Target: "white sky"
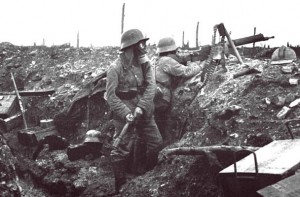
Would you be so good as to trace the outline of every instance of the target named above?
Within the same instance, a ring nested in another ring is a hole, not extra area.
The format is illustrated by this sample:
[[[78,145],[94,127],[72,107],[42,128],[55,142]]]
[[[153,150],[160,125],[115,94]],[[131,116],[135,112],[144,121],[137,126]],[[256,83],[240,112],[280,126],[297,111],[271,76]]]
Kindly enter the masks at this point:
[[[266,36],[275,36],[275,38],[265,42],[256,43],[256,46],[270,45],[272,47],[284,45],[288,42],[293,45],[300,45],[300,25],[296,23],[300,16],[299,5],[298,0],[287,0],[283,1],[269,0],[189,0],[0,0],[1,9],[0,14],[1,21],[0,42],[10,42],[16,45],[33,45],[34,41],[38,45],[42,44],[44,38],[47,46],[69,43],[76,47],[77,33],[79,30],[80,38],[80,46],[119,46],[120,42],[121,26],[121,14],[123,2],[125,5],[125,25],[124,30],[132,28],[137,28],[144,32],[150,39],[150,44],[157,43],[160,38],[166,36],[173,36],[179,46],[182,42],[182,32],[185,31],[185,41],[190,40],[190,46],[195,46],[196,23],[199,22],[199,40],[200,44],[210,44],[213,31],[213,25],[223,23],[233,39],[249,36],[254,34],[254,27],[256,27],[256,33],[262,33]]]

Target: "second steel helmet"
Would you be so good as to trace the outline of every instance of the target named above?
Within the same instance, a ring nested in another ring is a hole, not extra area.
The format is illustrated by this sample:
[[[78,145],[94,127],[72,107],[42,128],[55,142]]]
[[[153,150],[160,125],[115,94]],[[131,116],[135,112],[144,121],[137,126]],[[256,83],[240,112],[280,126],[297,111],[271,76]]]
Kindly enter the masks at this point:
[[[88,131],[87,131],[84,141],[84,143],[95,142],[99,143],[100,141],[99,137],[101,136],[101,132],[96,130],[90,130]]]
[[[292,48],[284,46],[281,46],[273,52],[271,59],[271,64],[285,64],[293,62],[293,61],[297,59],[295,51]]]
[[[171,37],[166,37],[161,39],[160,39],[157,45],[157,51],[155,52],[160,53],[162,53],[171,51],[175,51],[178,47],[176,45],[175,40]]]
[[[138,43],[139,42],[145,40],[145,41],[149,39],[150,38],[146,38],[140,30],[136,29],[130,29],[122,34],[121,39],[121,45],[120,50],[123,50],[128,47]]]

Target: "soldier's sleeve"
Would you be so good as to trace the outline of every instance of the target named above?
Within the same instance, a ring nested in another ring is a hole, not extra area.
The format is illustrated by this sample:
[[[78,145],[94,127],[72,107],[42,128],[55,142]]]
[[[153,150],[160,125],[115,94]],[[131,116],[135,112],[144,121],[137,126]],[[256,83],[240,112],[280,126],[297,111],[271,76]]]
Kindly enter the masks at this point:
[[[106,93],[107,91],[107,101],[110,107],[110,108],[115,114],[123,119],[126,119],[126,115],[132,112],[131,111],[125,104],[124,104],[120,98],[116,96],[116,93],[115,93],[118,86],[118,74],[116,69],[112,66],[111,65],[107,72]]]
[[[152,67],[150,62],[146,62],[146,67],[145,72],[146,70],[145,78],[146,88],[145,86],[145,91],[142,97],[141,97],[137,106],[142,108],[145,111],[150,111],[153,106],[153,99],[155,94],[156,86],[155,80]]]
[[[162,69],[166,72],[174,76],[178,76],[187,78],[192,77],[196,75],[201,72],[202,69],[198,64],[194,63],[187,66],[185,66],[170,58],[165,64],[164,68]]]

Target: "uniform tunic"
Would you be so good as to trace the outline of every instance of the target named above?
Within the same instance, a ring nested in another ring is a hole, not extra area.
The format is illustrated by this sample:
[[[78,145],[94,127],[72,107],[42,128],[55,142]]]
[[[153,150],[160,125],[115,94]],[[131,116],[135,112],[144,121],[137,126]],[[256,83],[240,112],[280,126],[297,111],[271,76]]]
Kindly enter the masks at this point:
[[[153,100],[156,88],[154,77],[151,65],[149,61],[142,63],[133,63],[133,65],[124,65],[119,57],[110,67],[107,73],[107,83],[106,87],[107,93],[107,101],[113,113],[114,125],[118,134],[121,131],[126,122],[126,115],[130,113],[134,114],[134,109],[139,106],[143,111],[143,116],[137,121],[135,121],[134,128],[132,126],[121,141],[119,148],[111,151],[112,159],[119,160],[125,159],[129,154],[132,142],[136,135],[138,139],[142,139],[146,142],[147,148],[147,153],[157,152],[160,150],[162,143],[162,138],[159,132],[153,116],[154,108]]]

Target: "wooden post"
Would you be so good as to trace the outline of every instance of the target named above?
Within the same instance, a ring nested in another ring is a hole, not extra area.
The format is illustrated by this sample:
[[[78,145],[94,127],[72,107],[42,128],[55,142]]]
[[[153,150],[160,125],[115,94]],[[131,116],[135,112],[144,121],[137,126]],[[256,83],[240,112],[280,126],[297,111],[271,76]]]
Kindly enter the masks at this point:
[[[123,32],[124,28],[124,24],[125,10],[125,3],[123,3],[122,9],[122,13],[121,26],[121,35]]]
[[[236,55],[237,58],[240,63],[240,64],[244,64],[244,63],[237,49],[236,48],[236,47],[225,27],[223,23],[219,24],[224,26],[224,29],[225,35],[229,43],[233,50],[235,55]]]
[[[196,33],[196,48],[198,49],[199,48],[198,41],[198,34],[199,22],[197,22]]]
[[[183,30],[182,39],[182,46],[183,48],[185,43],[184,42],[184,32]]]
[[[254,27],[254,35],[256,35],[256,27]],[[255,46],[255,42],[253,42],[253,49]]]
[[[77,37],[77,49],[79,49],[79,32],[78,30]]]

